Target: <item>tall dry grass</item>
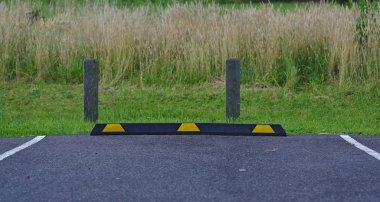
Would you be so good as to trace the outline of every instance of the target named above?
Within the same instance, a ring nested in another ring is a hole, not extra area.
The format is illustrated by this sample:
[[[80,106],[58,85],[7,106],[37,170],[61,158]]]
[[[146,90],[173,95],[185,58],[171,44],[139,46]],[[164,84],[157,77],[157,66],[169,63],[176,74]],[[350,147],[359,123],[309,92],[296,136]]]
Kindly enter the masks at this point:
[[[8,5],[0,4],[0,72],[2,81],[82,82],[82,62],[84,58],[98,58],[100,62],[102,84],[112,85],[125,81],[142,84],[161,84],[210,82],[224,78],[225,60],[230,57],[241,58],[243,83],[262,82],[291,87],[308,83],[339,83],[339,84],[376,81],[380,75],[380,14],[376,13],[371,21],[368,43],[365,48],[357,42],[356,22],[359,15],[357,7],[350,9],[326,4],[316,5],[306,9],[296,9],[285,12],[275,10],[269,7],[237,9],[224,9],[215,5],[206,6],[199,4],[175,5],[165,8],[140,7],[132,9],[93,5],[75,6],[68,6],[57,9],[45,8],[42,13],[43,18],[31,18],[32,7],[28,4],[18,3]]]

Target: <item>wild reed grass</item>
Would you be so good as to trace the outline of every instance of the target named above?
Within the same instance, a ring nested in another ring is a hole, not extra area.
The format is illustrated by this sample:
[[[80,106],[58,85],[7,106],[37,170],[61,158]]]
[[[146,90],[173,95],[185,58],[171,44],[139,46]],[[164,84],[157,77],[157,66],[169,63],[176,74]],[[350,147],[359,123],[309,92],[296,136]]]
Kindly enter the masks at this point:
[[[243,83],[266,83],[274,85],[293,87],[310,83],[325,84],[349,84],[378,81],[380,77],[380,16],[378,12],[374,14],[368,28],[368,44],[364,47],[358,43],[356,25],[359,14],[357,7],[347,8],[329,4],[322,4],[286,11],[279,11],[268,6],[257,8],[226,9],[216,5],[188,4],[175,4],[165,8],[146,6],[134,8],[116,7],[105,4],[101,5],[68,5],[61,7],[34,8],[30,3],[0,4],[0,77],[2,81],[77,83],[82,81],[82,63],[84,58],[98,58],[100,63],[101,82],[106,85],[113,85],[125,81],[143,85],[171,85],[176,83],[191,84],[202,82],[212,82],[224,79],[225,69],[225,60],[230,57],[241,58]]]

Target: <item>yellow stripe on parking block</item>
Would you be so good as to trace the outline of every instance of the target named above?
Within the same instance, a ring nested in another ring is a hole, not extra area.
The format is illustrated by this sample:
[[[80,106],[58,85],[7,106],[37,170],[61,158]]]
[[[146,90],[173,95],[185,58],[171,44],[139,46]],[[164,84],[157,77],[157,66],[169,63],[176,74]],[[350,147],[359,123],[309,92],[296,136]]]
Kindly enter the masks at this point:
[[[120,125],[122,124],[107,124],[103,130],[102,132],[125,132],[124,128]]]
[[[253,129],[252,133],[275,133],[271,126],[269,125],[255,125],[257,126]]]
[[[180,132],[199,132],[200,130],[196,124],[194,123],[183,123],[178,129],[177,131]]]

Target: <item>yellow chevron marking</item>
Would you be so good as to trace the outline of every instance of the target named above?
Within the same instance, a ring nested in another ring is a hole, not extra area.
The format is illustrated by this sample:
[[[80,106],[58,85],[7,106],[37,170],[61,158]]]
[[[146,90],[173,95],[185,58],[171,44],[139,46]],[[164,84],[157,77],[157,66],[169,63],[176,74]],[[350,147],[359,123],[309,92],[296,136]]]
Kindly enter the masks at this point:
[[[177,131],[180,132],[199,132],[200,130],[195,123],[183,123],[178,129]]]
[[[275,133],[271,126],[269,125],[255,125],[257,126],[253,129],[252,133]]]
[[[122,124],[107,124],[105,128],[104,128],[102,132],[125,132],[124,128],[120,125]]]

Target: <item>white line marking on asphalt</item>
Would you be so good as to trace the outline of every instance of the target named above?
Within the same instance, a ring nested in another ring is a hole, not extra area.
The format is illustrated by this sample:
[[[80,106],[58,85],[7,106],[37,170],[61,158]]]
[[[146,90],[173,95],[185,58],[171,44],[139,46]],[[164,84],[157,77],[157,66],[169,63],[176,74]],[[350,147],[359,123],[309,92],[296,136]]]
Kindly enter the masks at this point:
[[[341,139],[342,138],[359,149],[362,150],[368,154],[372,156],[378,160],[380,160],[380,154],[377,152],[365,146],[357,141],[351,137],[347,135],[340,135]]]
[[[6,158],[12,155],[13,155],[18,152],[36,143],[43,139],[46,136],[38,136],[33,139],[15,148],[4,153],[0,155],[0,161],[1,161]]]

